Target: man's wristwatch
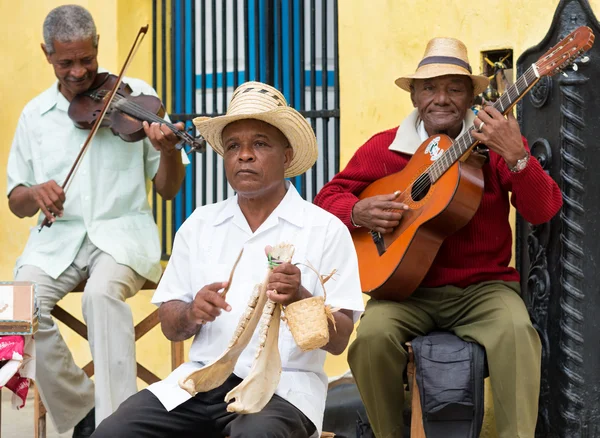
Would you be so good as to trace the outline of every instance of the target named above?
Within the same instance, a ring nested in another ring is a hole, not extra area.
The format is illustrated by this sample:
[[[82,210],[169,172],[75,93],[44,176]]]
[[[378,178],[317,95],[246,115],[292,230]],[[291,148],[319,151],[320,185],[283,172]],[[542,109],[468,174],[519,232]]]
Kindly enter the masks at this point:
[[[526,152],[526,155],[522,158],[518,160],[517,161],[515,165],[511,167],[509,165],[509,170],[514,173],[517,173],[521,171],[526,168],[527,165],[530,158],[530,156],[529,152]]]

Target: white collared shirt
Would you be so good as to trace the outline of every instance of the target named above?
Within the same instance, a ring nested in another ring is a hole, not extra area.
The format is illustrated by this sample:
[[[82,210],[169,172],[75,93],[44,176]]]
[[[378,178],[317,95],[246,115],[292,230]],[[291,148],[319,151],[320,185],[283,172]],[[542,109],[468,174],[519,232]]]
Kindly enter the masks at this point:
[[[424,122],[423,120],[419,120],[417,127],[417,132],[422,142],[428,139],[430,136],[427,132],[424,126]],[[461,126],[461,130],[459,134],[456,138],[457,138],[465,132],[465,124],[464,119]]]
[[[148,201],[149,180],[153,179],[158,171],[160,156],[148,139],[132,143],[123,141],[106,128],[101,128],[89,146],[65,194],[64,215],[49,227],[39,232],[37,227],[32,228],[25,250],[17,261],[15,270],[24,265],[35,265],[55,279],[72,263],[87,233],[95,246],[114,257],[117,262],[128,266],[147,279],[157,282],[161,275],[160,256],[160,245],[157,228]],[[68,115],[69,102],[59,90],[57,81],[48,89],[29,102],[22,111],[8,160],[7,173],[8,178],[7,195],[18,185],[28,187],[53,180],[62,185],[90,131],[75,127]],[[157,95],[154,89],[141,79],[124,78],[123,82],[129,84],[135,94]],[[38,219],[38,226],[44,218],[41,212]]]
[[[237,267],[226,299],[232,308],[231,312],[223,312],[215,321],[204,325],[192,343],[189,356],[192,361],[182,365],[163,381],[152,385],[148,389],[154,393],[169,411],[190,398],[189,394],[178,386],[179,379],[215,360],[224,352],[252,293],[254,285],[262,283],[267,273],[265,246],[285,242],[292,243],[295,248],[292,262],[310,262],[319,273],[328,274],[336,268],[337,274],[325,284],[327,294],[326,303],[332,306],[354,311],[355,323],[364,308],[359,279],[356,253],[348,229],[336,217],[301,198],[291,183],[285,197],[263,224],[253,234],[237,202],[237,197],[199,208],[190,216],[177,232],[170,261],[152,300],[157,304],[173,300],[191,302],[200,289],[210,283],[227,280],[242,247],[243,254]],[[282,363],[282,374],[276,393],[300,409],[315,425],[320,433],[322,426],[328,380],[323,368],[326,355],[324,350],[302,352],[296,344],[286,324],[282,322],[279,335],[279,347]],[[240,356],[234,371],[239,378],[246,378],[251,368],[258,343],[257,329],[249,345]],[[301,271],[302,285],[314,295],[323,295],[323,290],[315,273],[302,265],[298,265]]]
[[[420,118],[416,108],[403,120],[399,126],[393,141],[389,146],[389,150],[398,152],[409,155],[413,155],[421,145],[429,136],[424,127],[424,123]],[[466,130],[472,126],[475,115],[470,108],[466,113],[462,124],[462,128],[459,136],[463,134]]]

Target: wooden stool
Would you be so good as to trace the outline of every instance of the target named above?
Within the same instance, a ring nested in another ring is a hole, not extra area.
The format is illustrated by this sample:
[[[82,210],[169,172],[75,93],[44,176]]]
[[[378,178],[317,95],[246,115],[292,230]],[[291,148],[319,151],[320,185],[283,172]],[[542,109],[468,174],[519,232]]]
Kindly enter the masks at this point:
[[[62,322],[86,340],[88,339],[87,326],[82,322],[58,305],[56,305],[51,313],[53,317]],[[46,438],[46,410],[41,400],[37,387],[34,385],[34,393],[35,429],[34,436],[37,438]],[[159,324],[158,308],[136,325],[134,329],[135,333],[135,342]],[[171,341],[171,367],[173,370],[183,363],[184,359],[184,343]],[[161,379],[138,362],[137,364],[137,376],[149,385],[156,382],[160,381]],[[83,367],[83,371],[90,377],[94,374],[94,366],[93,361],[91,361]],[[151,290],[156,289],[157,285],[147,280],[140,290]],[[86,282],[84,281],[77,286],[72,292],[83,292]]]
[[[422,417],[422,409],[419,390],[416,378],[416,373],[413,350],[410,341],[406,344],[408,347],[409,357],[409,361],[407,365],[407,373],[409,388],[411,395],[411,432],[410,434],[411,438],[426,438]]]

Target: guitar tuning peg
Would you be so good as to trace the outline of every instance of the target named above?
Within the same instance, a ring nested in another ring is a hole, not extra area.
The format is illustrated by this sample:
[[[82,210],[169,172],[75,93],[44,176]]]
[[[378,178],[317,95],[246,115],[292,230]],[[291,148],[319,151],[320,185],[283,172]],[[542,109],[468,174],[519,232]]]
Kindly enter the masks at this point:
[[[562,74],[563,76],[568,78],[568,74],[566,72],[562,72]]]
[[[573,71],[578,71],[578,66],[575,62],[572,67]]]
[[[581,63],[585,63],[589,62],[590,58],[588,56],[584,56],[580,61]]]

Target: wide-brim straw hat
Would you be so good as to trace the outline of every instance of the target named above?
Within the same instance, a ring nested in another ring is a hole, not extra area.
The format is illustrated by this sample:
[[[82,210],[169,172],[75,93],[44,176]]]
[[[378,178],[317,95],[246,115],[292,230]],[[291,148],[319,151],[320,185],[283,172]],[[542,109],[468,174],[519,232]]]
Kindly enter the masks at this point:
[[[224,152],[222,140],[222,131],[230,123],[244,119],[254,119],[263,121],[277,128],[284,134],[293,150],[293,158],[291,164],[285,172],[285,177],[291,177],[299,175],[311,168],[318,158],[318,147],[316,137],[311,126],[303,116],[293,108],[288,106],[284,96],[276,89],[266,84],[258,82],[248,82],[241,85],[234,91],[226,114],[218,117],[196,117],[193,122],[199,132],[210,145],[219,155],[223,156]]]
[[[459,40],[452,38],[433,38],[428,43],[423,57],[419,64],[415,73],[398,78],[395,82],[397,86],[407,91],[411,91],[410,85],[414,79],[426,79],[448,75],[464,75],[468,76],[472,79],[474,90],[474,95],[476,96],[483,92],[489,85],[489,79],[484,76],[472,74],[472,69],[469,63],[466,46]]]

